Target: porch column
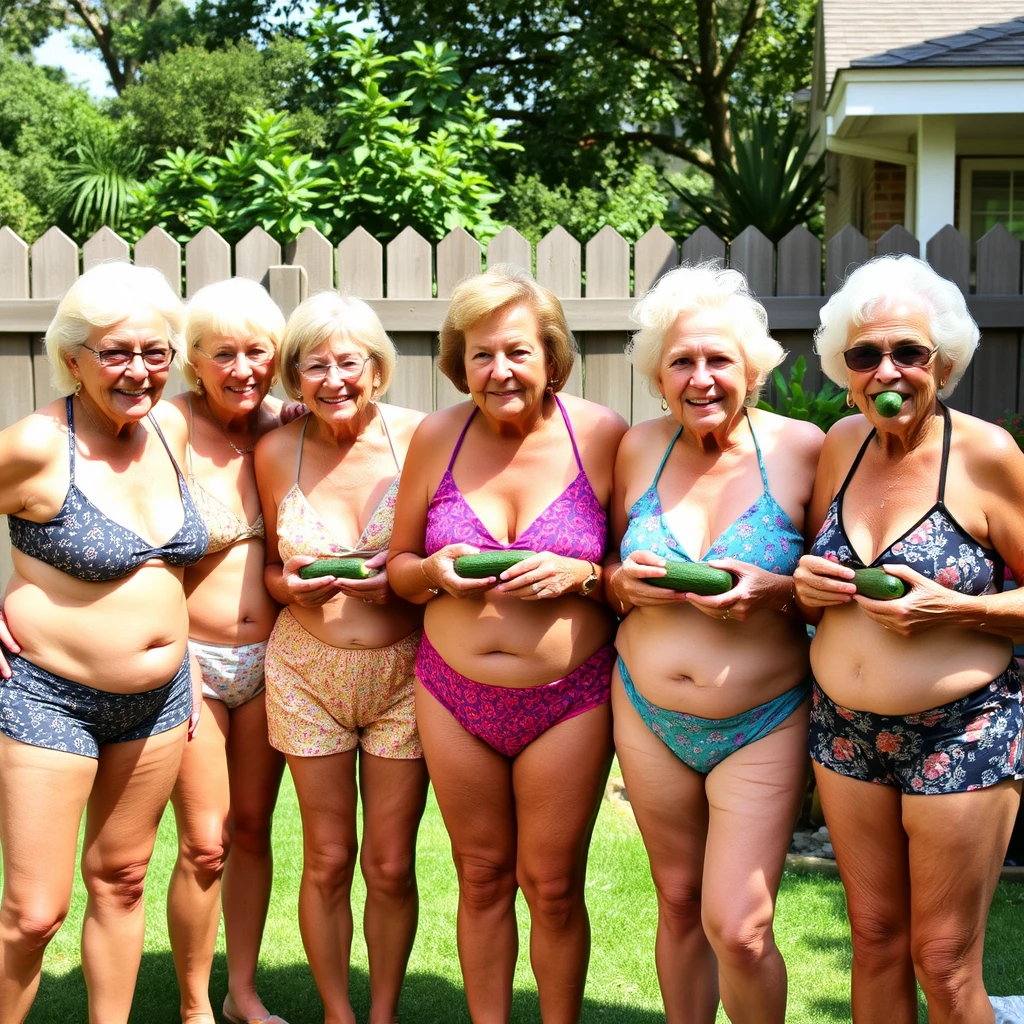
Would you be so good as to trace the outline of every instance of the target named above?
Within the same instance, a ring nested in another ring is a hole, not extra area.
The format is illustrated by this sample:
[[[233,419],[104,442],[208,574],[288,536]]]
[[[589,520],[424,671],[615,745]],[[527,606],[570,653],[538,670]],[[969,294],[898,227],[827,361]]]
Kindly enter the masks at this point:
[[[956,135],[954,118],[949,116],[920,115],[918,119],[916,192],[915,199],[915,229],[923,251],[928,240],[947,224],[954,224],[955,153]]]

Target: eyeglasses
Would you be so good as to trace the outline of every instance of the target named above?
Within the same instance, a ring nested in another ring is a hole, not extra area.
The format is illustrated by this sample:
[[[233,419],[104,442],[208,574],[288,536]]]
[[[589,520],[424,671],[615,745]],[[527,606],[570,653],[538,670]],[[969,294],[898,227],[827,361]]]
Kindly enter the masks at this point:
[[[243,351],[230,352],[222,351],[212,354],[208,353],[196,344],[194,349],[215,363],[219,368],[226,369],[233,366],[241,356],[249,365],[258,367],[267,365],[274,359],[274,351],[260,347],[256,347]]]
[[[847,349],[843,354],[844,361],[849,369],[855,372],[868,372],[876,369],[887,355],[895,366],[903,369],[927,367],[935,357],[937,350],[926,345],[910,343],[897,345],[887,351],[871,345],[860,345]]]
[[[354,381],[360,377],[370,357],[359,358],[354,356],[343,359],[340,363],[329,363],[315,362],[304,366],[296,363],[297,372],[309,382],[322,382],[328,378],[332,370],[336,370],[342,382],[347,383]]]
[[[157,371],[166,369],[172,362],[176,354],[174,348],[153,347],[142,350],[114,348],[106,349],[96,349],[84,343],[79,347],[87,349],[95,355],[102,367],[122,369],[130,365],[136,357],[141,357],[146,370]]]

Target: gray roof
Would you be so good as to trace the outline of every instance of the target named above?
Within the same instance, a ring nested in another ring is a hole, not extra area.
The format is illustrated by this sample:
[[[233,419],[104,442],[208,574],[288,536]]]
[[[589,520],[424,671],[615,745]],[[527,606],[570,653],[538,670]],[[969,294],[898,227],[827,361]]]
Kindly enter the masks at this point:
[[[959,67],[1024,66],[1024,16],[1010,21],[986,26],[865,57],[852,59],[850,63],[851,68],[901,67]]]

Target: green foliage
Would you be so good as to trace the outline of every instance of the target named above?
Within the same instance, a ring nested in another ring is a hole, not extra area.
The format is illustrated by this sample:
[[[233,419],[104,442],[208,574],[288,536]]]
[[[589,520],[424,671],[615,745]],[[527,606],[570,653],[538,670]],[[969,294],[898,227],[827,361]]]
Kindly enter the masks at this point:
[[[805,163],[812,141],[801,119],[792,117],[783,125],[773,112],[764,117],[752,115],[748,129],[735,142],[736,167],[723,166],[715,194],[703,195],[674,183],[668,182],[699,223],[705,225],[726,241],[730,241],[751,224],[776,243],[795,227],[813,220],[824,198],[825,184],[825,158],[823,154],[811,164]]]
[[[9,174],[0,167],[0,227],[8,227],[25,241],[32,242],[48,227],[39,211],[16,186]]]
[[[772,374],[778,401],[775,406],[762,399],[757,407],[796,419],[813,422],[826,433],[839,420],[856,411],[846,405],[846,392],[838,389],[831,381],[825,380],[820,391],[815,392],[802,387],[808,365],[802,354],[791,367],[788,383],[777,368]]]

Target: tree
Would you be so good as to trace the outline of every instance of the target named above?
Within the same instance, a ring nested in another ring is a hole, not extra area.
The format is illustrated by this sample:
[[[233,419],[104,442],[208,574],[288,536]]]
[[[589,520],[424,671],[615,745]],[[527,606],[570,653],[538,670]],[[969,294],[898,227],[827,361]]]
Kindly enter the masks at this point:
[[[810,36],[815,0],[616,0],[483,0],[468,6],[461,0],[348,0],[359,14],[375,16],[393,47],[408,45],[412,38],[445,38],[461,55],[469,86],[481,90],[491,115],[517,123],[511,136],[525,145],[530,161],[550,181],[564,180],[568,161],[592,169],[601,150],[609,145],[639,147],[688,162],[717,179],[724,164],[734,166],[733,119],[747,108],[786,114],[791,93],[809,80],[812,57]]]

